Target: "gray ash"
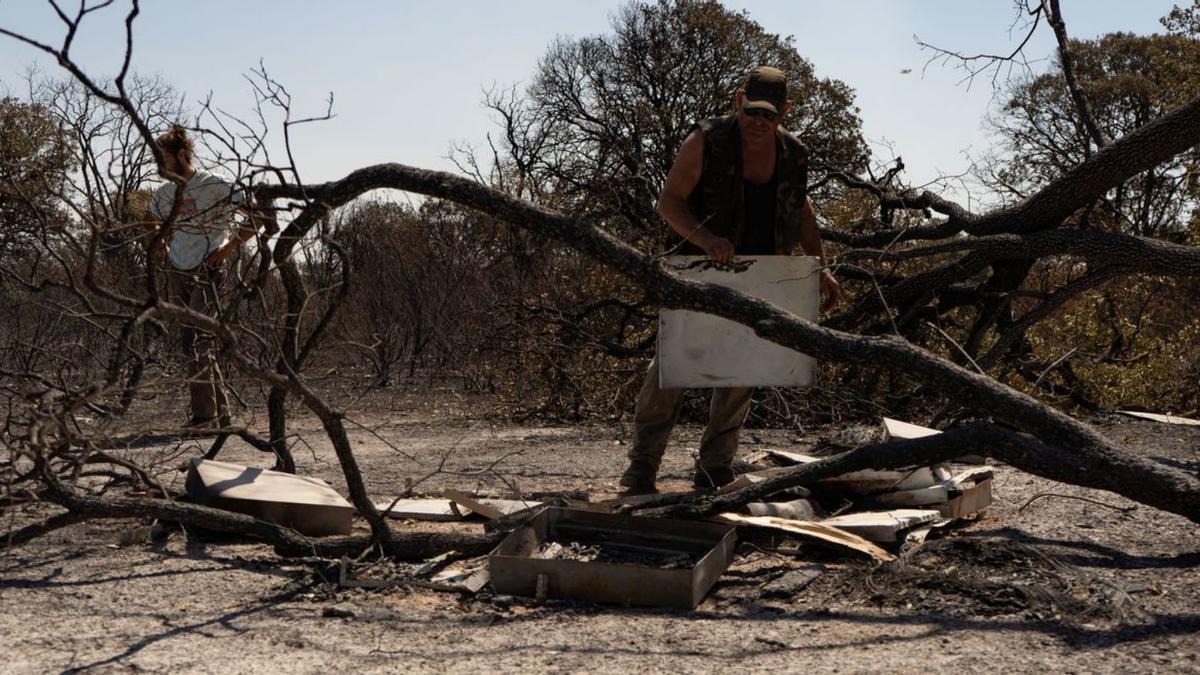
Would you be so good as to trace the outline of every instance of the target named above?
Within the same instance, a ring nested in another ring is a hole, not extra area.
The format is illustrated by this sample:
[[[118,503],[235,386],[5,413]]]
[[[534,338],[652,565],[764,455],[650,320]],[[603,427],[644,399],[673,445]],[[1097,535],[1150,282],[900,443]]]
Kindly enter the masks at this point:
[[[641,547],[610,542],[596,543],[551,540],[543,543],[532,557],[539,559],[572,560],[582,562],[591,562],[630,565],[671,569],[680,569],[692,567],[698,562],[698,556],[684,551],[666,551],[646,550]]]

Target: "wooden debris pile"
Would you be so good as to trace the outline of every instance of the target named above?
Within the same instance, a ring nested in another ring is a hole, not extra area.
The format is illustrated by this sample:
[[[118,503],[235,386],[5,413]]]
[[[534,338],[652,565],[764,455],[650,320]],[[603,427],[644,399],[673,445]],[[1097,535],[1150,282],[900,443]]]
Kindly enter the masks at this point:
[[[631,516],[623,513],[647,497],[625,497],[595,503],[583,495],[523,499],[476,495],[449,489],[431,498],[396,498],[374,503],[379,512],[391,518],[413,521],[448,522],[482,520],[489,531],[509,532],[508,538],[488,557],[463,560],[451,550],[389,581],[356,576],[354,562],[343,559],[340,580],[343,586],[376,587],[407,585],[473,594],[490,582],[494,588],[539,597],[572,597],[633,605],[694,607],[733,559],[734,530],[744,528],[796,539],[883,561],[893,560],[899,545],[922,542],[936,529],[981,512],[991,501],[992,469],[984,465],[953,469],[950,463],[893,470],[863,470],[826,477],[805,486],[783,490],[711,518],[708,522]],[[347,534],[354,509],[324,481],[206,460],[193,461],[187,485],[194,500],[285,524],[312,535]],[[797,465],[818,461],[818,457],[772,449],[759,459],[761,464],[715,492],[725,496],[762,483]],[[916,438],[941,432],[885,418],[885,431],[891,439]],[[980,457],[964,457],[965,462],[981,463]]]

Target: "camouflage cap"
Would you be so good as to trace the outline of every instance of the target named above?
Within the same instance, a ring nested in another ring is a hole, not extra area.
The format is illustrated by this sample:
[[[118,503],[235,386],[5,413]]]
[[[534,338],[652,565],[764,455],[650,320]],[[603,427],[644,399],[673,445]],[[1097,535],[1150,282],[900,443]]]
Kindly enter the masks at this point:
[[[747,77],[743,88],[744,94],[743,108],[768,110],[778,115],[782,115],[787,97],[787,77],[780,69],[768,66],[760,66],[752,71]]]

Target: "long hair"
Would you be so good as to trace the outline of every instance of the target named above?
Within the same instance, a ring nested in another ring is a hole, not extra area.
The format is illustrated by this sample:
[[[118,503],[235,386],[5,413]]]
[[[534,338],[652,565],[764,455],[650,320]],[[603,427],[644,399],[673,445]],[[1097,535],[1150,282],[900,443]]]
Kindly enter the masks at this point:
[[[194,149],[193,142],[184,127],[178,124],[173,124],[166,132],[156,138],[156,142],[163,151],[163,152],[174,156],[181,150],[184,152],[184,158],[189,164],[192,162]]]

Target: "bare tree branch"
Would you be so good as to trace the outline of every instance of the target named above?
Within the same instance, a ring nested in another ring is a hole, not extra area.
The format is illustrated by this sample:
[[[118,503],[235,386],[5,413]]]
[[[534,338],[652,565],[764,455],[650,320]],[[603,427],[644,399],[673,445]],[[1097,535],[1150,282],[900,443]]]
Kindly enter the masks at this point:
[[[1060,0],[1042,0],[1042,12],[1046,14],[1048,22],[1053,29],[1058,45],[1060,61],[1064,78],[1084,128],[1099,150],[1109,144],[1110,140],[1096,122],[1086,96],[1076,79],[1074,60],[1070,47],[1064,19],[1061,11]]]

